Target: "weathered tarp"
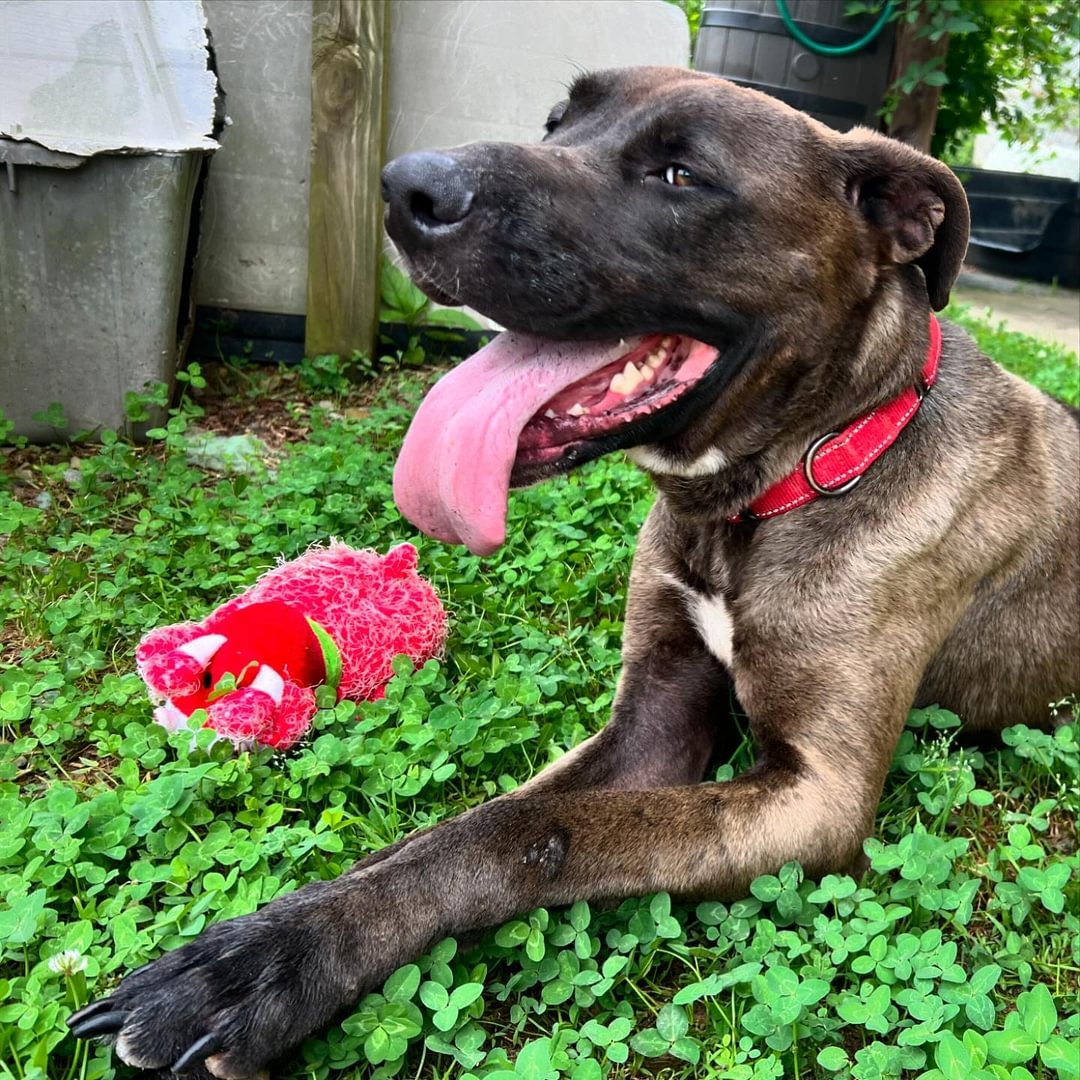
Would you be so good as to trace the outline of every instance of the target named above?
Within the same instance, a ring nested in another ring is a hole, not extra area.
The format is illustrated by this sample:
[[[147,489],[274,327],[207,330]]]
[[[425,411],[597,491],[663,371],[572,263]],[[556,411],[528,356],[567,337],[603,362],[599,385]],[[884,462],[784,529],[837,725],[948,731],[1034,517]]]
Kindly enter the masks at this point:
[[[213,132],[217,79],[207,65],[205,16],[200,0],[0,0],[0,158],[27,164],[76,165],[82,159],[102,153],[170,153],[217,149]],[[9,144],[5,153],[4,140],[24,144],[19,153]]]

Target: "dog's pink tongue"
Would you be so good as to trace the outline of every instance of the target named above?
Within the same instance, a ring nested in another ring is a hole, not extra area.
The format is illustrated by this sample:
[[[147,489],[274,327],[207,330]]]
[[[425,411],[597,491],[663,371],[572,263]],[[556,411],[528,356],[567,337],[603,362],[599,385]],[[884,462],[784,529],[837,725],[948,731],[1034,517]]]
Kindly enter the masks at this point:
[[[424,399],[409,428],[394,470],[394,498],[403,515],[427,534],[444,541],[464,544],[477,555],[491,554],[504,542],[509,484],[521,430],[555,393],[615,360],[635,346],[632,342],[568,343],[506,331],[439,381]]]

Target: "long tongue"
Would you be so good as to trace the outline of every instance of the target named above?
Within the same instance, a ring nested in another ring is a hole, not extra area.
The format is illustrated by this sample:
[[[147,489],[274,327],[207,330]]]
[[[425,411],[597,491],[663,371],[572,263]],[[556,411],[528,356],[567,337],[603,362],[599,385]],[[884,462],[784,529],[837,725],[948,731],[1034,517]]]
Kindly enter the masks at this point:
[[[444,541],[464,544],[477,555],[492,554],[505,540],[509,483],[521,430],[554,394],[634,349],[636,341],[571,343],[506,331],[439,381],[422,402],[408,431],[394,470],[393,487],[395,500],[403,515],[427,534]]]

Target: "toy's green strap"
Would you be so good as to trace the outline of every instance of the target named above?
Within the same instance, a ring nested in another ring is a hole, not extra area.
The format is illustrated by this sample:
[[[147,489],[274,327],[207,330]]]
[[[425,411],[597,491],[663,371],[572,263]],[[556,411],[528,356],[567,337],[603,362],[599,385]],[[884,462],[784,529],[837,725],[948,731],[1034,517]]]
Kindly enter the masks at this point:
[[[342,675],[342,663],[340,651],[328,631],[309,616],[307,620],[319,643],[323,656],[325,672],[325,684],[329,686],[336,691],[339,687]]]

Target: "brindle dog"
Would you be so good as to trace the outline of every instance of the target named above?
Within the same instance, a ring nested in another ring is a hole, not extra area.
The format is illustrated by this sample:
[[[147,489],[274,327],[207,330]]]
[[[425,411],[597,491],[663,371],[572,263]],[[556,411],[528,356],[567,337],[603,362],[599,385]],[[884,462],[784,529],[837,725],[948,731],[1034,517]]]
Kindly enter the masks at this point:
[[[917,384],[928,346],[929,310],[944,307],[965,251],[969,219],[963,190],[947,167],[867,130],[839,135],[767,97],[715,78],[679,70],[637,69],[584,76],[551,115],[541,145],[482,144],[396,160],[385,171],[389,229],[423,286],[439,300],[470,304],[512,329],[489,371],[500,416],[536,381],[555,380],[550,408],[474,438],[458,422],[487,391],[485,371],[430,407],[411,456],[430,448],[429,479],[415,460],[399,467],[399,488],[412,516],[431,531],[486,552],[499,542],[506,483],[532,481],[621,447],[653,474],[658,494],[633,561],[620,683],[610,724],[521,789],[370,856],[337,881],[312,884],[254,914],[215,925],[196,940],[126,977],[112,995],[72,1017],[76,1035],[115,1034],[118,1055],[132,1065],[249,1078],[440,937],[489,927],[530,908],[665,890],[682,897],[739,897],[755,876],[798,858],[811,876],[853,867],[870,832],[889,762],[910,706],[936,702],[958,712],[973,730],[1052,723],[1049,704],[1079,689],[1080,431],[1069,410],[984,359],[964,333],[946,324],[938,381],[901,435],[852,491],[767,520],[730,519],[797,465],[812,443]],[[622,383],[581,377],[580,343],[637,336],[667,341],[663,387],[636,397]],[[727,784],[705,778],[729,731],[733,695],[750,720],[758,764]],[[475,470],[488,456],[499,475],[491,483]]]

